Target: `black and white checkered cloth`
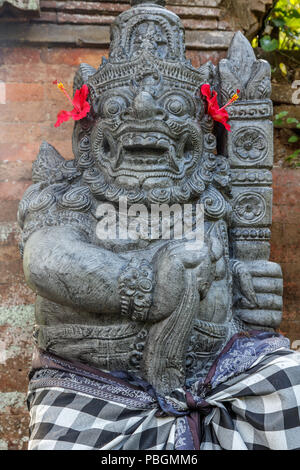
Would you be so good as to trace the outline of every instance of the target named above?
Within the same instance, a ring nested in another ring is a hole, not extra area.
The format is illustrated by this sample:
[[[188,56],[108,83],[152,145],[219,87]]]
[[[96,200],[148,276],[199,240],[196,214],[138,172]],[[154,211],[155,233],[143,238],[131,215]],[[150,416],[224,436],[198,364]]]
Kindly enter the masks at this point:
[[[31,416],[29,450],[221,450],[261,450],[265,449],[280,450],[300,449],[300,354],[289,350],[278,336],[265,334],[264,338],[236,338],[218,360],[204,383],[197,382],[188,390],[178,389],[168,397],[158,396],[150,385],[132,376],[105,373],[87,368],[81,369],[76,365],[47,354],[41,355],[40,367],[35,369],[30,384],[28,399]]]

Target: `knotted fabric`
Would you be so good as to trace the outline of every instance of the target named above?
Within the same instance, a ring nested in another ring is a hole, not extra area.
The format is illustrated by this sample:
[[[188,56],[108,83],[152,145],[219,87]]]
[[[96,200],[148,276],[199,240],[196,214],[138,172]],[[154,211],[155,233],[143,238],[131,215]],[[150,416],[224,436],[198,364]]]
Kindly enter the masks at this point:
[[[238,334],[231,339],[213,365],[205,380],[197,379],[190,385],[173,391],[169,396],[160,396],[149,383],[126,372],[108,372],[64,360],[46,352],[35,351],[28,396],[28,405],[31,416],[29,450],[234,450],[260,450],[264,449],[281,450],[300,449],[300,354],[290,350],[288,340],[276,333],[254,331],[246,334]]]

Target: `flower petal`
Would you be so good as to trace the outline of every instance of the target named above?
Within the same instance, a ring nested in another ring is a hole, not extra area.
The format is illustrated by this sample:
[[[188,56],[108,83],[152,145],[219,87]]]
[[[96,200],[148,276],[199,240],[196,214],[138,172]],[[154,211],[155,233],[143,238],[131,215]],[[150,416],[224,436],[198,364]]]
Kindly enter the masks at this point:
[[[83,107],[79,110],[75,108],[71,111],[72,118],[76,121],[81,119],[87,116],[87,115],[90,110],[90,104],[87,102],[86,101],[83,105]]]
[[[201,86],[201,91],[202,95],[206,97],[207,98],[211,98],[211,93],[210,86],[209,84],[205,84]]]
[[[57,120],[55,124],[54,125],[55,127],[59,127],[62,123],[67,121],[72,117],[71,112],[68,112],[64,110],[61,110],[57,115]]]
[[[212,93],[211,92],[210,86],[209,84],[205,84],[201,86],[201,91],[202,95],[206,97],[207,103],[207,112],[215,121],[219,122],[224,125],[225,128],[229,131],[231,130],[230,126],[227,121],[228,121],[229,117],[227,112],[225,108],[220,108],[217,101],[217,93],[214,89]]]
[[[85,84],[78,90],[76,90],[73,100],[73,104],[75,108],[82,109],[86,101],[87,97],[89,93],[89,90],[86,84]]]

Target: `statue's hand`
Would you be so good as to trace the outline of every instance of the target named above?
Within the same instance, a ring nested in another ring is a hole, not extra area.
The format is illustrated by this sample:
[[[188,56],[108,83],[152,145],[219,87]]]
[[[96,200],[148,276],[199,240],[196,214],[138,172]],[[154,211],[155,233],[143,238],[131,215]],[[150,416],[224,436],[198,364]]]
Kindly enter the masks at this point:
[[[283,283],[281,267],[276,263],[263,260],[264,261],[255,261],[248,264],[248,268],[252,276],[254,288],[257,298],[259,309],[282,310],[282,305]]]
[[[171,315],[181,301],[183,293],[186,287],[186,274],[188,270],[192,270],[196,276],[199,295],[199,300],[204,297],[212,281],[214,270],[214,263],[212,262],[210,248],[208,244],[204,243],[200,249],[195,247],[194,242],[178,241],[172,241],[158,251],[154,260],[155,285],[153,295],[153,304],[149,313],[149,319],[153,321],[158,321]]]
[[[253,284],[252,276],[246,265],[242,262],[237,260],[231,260],[231,269],[233,277],[234,285],[233,298],[235,306],[236,305],[247,308],[254,308],[258,306],[257,299]]]
[[[282,298],[283,284],[281,268],[278,264],[264,260],[258,260],[256,261],[246,262],[246,267],[252,278],[252,284],[256,299],[256,305],[240,305],[238,312],[239,317],[248,323],[255,325],[266,326],[275,328],[278,327],[281,321],[282,313]]]

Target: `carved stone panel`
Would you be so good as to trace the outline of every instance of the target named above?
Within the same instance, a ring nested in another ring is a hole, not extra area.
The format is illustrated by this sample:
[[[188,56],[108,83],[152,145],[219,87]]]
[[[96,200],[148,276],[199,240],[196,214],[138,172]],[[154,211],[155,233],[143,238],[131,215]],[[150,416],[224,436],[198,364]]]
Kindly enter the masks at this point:
[[[232,190],[233,196],[233,203],[232,201],[234,225],[242,226],[264,227],[270,225],[272,220],[271,218],[272,200],[272,188],[257,188],[248,187],[239,188],[234,187]]]
[[[251,120],[236,121],[232,121],[232,132],[227,136],[228,142],[228,152],[230,163],[232,168],[246,168],[250,167],[257,168],[272,168],[273,162],[273,126],[271,121],[267,120],[262,121],[258,120]]]

